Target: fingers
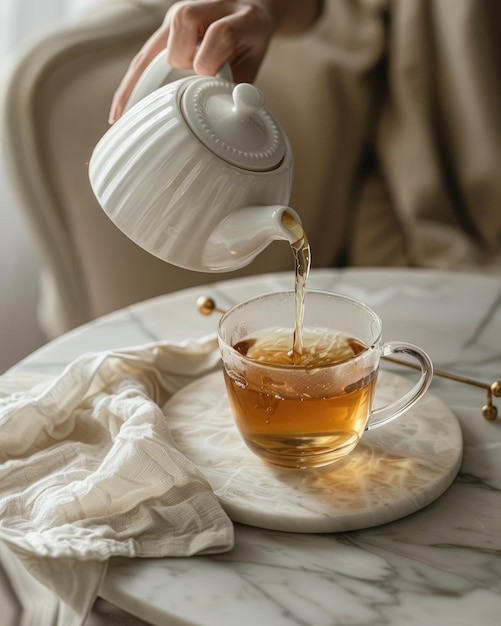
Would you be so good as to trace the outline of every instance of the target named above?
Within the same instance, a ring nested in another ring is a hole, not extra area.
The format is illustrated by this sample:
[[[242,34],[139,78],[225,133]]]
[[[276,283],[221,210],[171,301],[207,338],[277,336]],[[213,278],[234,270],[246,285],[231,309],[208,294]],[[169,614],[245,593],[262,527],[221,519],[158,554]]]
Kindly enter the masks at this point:
[[[109,124],[113,123],[121,116],[134,87],[145,69],[161,50],[167,49],[166,60],[175,68],[184,69],[193,67],[193,61],[198,43],[211,20],[216,18],[213,9],[214,2],[196,2],[188,1],[175,3],[167,13],[162,25],[146,42],[133,59],[118,87],[113,97],[109,115]]]
[[[225,62],[230,62],[235,82],[253,82],[272,34],[273,27],[269,15],[251,1],[239,0],[189,0],[175,3],[167,13],[163,24],[148,40],[133,60],[114,96],[109,116],[110,124],[119,118],[136,83],[148,65],[161,50],[166,48],[167,62],[173,67],[179,69],[193,68],[196,73],[202,75],[215,75]]]
[[[172,11],[169,26],[169,38],[167,48],[168,63],[177,68],[193,68],[198,75],[214,76],[226,62],[230,62],[236,82],[253,82],[273,32],[273,25],[270,14],[252,2],[216,0],[203,1],[179,3],[176,10]]]
[[[240,16],[227,16],[208,26],[193,59],[193,68],[197,74],[206,75],[215,75],[220,69],[223,64],[229,62],[232,66],[233,72],[238,71],[238,62],[245,54],[249,54],[250,49],[246,42],[248,35],[242,28],[242,21]],[[240,75],[238,82],[243,79]]]
[[[194,60],[193,67],[198,74],[213,75],[218,71],[225,62],[230,64],[235,82],[253,82],[266,52],[269,40],[264,34],[264,30],[261,31],[262,36],[252,38],[247,30],[242,29],[242,20],[226,18],[210,26],[198,49]]]
[[[166,22],[168,26],[169,36],[167,40],[167,57],[169,64],[178,69],[185,69],[192,68],[197,48],[211,22],[218,18],[220,14],[214,2],[178,2],[167,15]]]
[[[174,67],[182,69],[193,68],[198,75],[215,75],[224,63],[230,60],[234,55],[239,43],[239,35],[242,31],[243,11],[246,3],[227,0],[201,0],[196,2],[191,1],[178,3],[172,10],[168,18],[169,30],[169,36],[167,44],[167,54],[168,62]]]

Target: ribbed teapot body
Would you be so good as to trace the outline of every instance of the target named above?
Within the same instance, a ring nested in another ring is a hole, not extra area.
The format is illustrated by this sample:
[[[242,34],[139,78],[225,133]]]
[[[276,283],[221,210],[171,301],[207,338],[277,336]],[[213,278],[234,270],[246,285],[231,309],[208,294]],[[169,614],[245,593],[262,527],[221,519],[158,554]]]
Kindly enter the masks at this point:
[[[95,194],[104,210],[117,227],[138,245],[160,259],[185,268],[200,271],[225,271],[242,265],[236,255],[227,267],[218,268],[208,267],[205,262],[206,250],[211,234],[229,213],[250,205],[262,206],[279,204],[288,205],[292,178],[292,159],[288,158],[272,171],[250,171],[235,166],[218,157],[195,137],[186,123],[181,108],[181,100],[184,89],[197,78],[188,78],[157,89],[134,106],[107,131],[95,148],[89,164],[89,177]]]

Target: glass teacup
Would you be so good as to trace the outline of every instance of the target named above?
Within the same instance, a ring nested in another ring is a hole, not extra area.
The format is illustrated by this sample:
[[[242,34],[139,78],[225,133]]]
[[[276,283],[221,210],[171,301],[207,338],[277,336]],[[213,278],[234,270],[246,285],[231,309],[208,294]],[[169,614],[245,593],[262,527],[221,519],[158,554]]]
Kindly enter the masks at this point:
[[[260,457],[277,465],[299,468],[310,468],[328,465],[346,456],[357,446],[365,430],[376,428],[400,416],[419,400],[427,390],[433,375],[433,367],[429,356],[418,346],[403,341],[382,343],[382,321],[370,307],[354,299],[330,292],[310,291],[306,293],[302,355],[293,355],[294,312],[295,292],[278,292],[257,297],[235,305],[221,317],[218,327],[218,336],[228,397],[237,426],[247,446]],[[380,357],[404,354],[416,359],[421,372],[418,382],[399,398],[376,410],[372,408],[377,381]]]

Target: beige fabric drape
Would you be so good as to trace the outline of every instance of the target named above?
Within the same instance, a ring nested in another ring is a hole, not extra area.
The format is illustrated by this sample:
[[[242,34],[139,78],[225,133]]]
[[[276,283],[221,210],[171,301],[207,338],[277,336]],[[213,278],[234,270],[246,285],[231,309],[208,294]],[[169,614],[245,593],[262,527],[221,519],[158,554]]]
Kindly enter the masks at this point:
[[[268,67],[277,63],[284,69],[284,92],[293,73],[298,81],[290,116],[283,121],[295,140],[311,147],[297,151],[296,175],[305,191],[294,198],[300,214],[302,205],[313,204],[316,209],[304,220],[312,241],[314,264],[348,263],[354,265],[404,265],[501,271],[501,96],[501,4],[496,0],[326,0],[322,19],[302,37],[303,45],[294,48],[285,39],[274,43],[260,79],[266,88]],[[309,110],[312,118],[302,122],[302,131],[293,127],[298,109]],[[307,197],[309,187],[318,198]],[[315,183],[323,175],[325,183]]]
[[[204,375],[219,369],[220,359],[215,335],[203,339],[178,343],[155,342],[133,347],[84,354],[74,360],[56,378],[14,374],[0,378],[0,535],[0,567],[6,567],[23,610],[21,625],[82,626],[100,588],[110,557],[183,557],[229,551],[234,545],[234,527],[202,472],[179,450],[161,407],[175,392]],[[37,617],[28,619],[34,609]]]

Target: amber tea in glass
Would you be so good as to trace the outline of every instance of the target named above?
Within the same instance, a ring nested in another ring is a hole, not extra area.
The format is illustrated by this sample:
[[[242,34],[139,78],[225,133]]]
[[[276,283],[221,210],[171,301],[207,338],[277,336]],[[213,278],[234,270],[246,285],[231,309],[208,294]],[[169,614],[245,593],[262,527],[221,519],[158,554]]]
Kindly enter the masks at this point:
[[[378,316],[366,305],[348,297],[328,292],[307,291],[305,297],[301,355],[294,354],[295,292],[287,292],[267,294],[236,305],[222,316],[218,328],[218,334],[227,393],[236,424],[247,446],[261,458],[286,467],[307,468],[327,465],[345,456],[356,447],[366,428],[381,425],[400,415],[422,396],[431,381],[432,367],[428,356],[417,346],[403,342],[383,344],[381,339],[382,325]],[[380,356],[404,352],[417,360],[421,368],[421,377],[414,387],[400,398],[376,411],[372,410]]]

